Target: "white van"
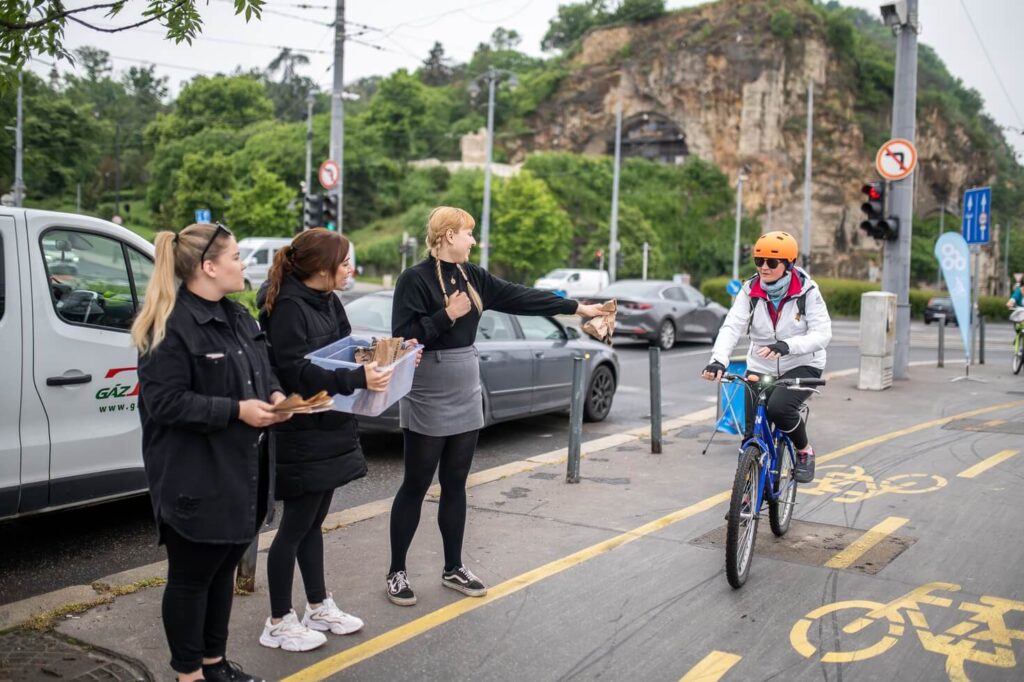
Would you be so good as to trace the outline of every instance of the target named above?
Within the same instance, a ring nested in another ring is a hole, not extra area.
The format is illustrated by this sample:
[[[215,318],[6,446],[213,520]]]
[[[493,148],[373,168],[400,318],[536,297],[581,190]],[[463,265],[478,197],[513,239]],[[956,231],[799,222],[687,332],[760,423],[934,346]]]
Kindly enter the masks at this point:
[[[153,270],[153,245],[124,227],[97,218],[0,206],[0,347],[5,358],[0,363],[0,384],[5,388],[0,403],[0,518],[91,503],[146,492],[147,486],[141,453],[141,424],[137,413],[138,379],[136,371],[137,353],[130,341],[129,329],[142,302]]]
[[[607,271],[592,269],[566,269],[554,269],[535,282],[534,288],[546,290],[564,292],[565,297],[570,298],[593,296],[599,291],[609,285],[609,279]]]
[[[240,258],[246,267],[245,274],[245,289],[258,290],[268,276],[270,267],[278,250],[290,244],[293,238],[280,238],[250,237],[239,240]],[[350,251],[350,258],[354,269],[356,265],[355,247],[352,243]],[[351,288],[355,279],[354,275],[347,284],[346,289]]]
[[[245,274],[245,283],[246,289],[258,289],[267,278],[269,269],[272,264],[277,251],[291,243],[291,238],[278,238],[251,237],[242,239],[238,242],[240,250],[240,258],[246,267]]]

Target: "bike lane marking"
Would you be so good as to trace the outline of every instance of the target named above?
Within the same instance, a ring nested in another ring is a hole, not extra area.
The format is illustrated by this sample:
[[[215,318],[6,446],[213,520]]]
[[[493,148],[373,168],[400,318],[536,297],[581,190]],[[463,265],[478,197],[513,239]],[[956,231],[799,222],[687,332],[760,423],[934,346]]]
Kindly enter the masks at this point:
[[[741,656],[722,651],[714,650],[699,662],[685,675],[678,682],[717,682],[734,666],[741,660]]]
[[[824,564],[826,568],[844,569],[849,567],[868,551],[909,521],[909,519],[901,517],[889,517],[867,531],[858,539],[853,542],[834,556]]]
[[[960,478],[972,479],[991,468],[992,468],[1018,454],[1020,451],[1008,449],[999,452],[981,461],[958,474]]]
[[[441,608],[320,661],[285,678],[282,682],[311,682],[325,679],[472,611],[628,543],[727,502],[731,496],[731,490],[726,490],[696,503],[602,542],[521,574],[490,588],[487,595],[481,598],[465,598]],[[994,411],[1024,406],[1024,399],[979,408],[922,423],[867,439],[818,457],[818,462],[829,461],[883,443],[955,420],[967,418]],[[564,449],[551,452],[552,457],[543,457],[545,463],[556,463],[564,461]],[[627,432],[631,435],[649,431],[649,426]],[[662,430],[669,430],[667,421]],[[684,417],[674,421],[689,421]],[[537,456],[532,459],[539,464]]]

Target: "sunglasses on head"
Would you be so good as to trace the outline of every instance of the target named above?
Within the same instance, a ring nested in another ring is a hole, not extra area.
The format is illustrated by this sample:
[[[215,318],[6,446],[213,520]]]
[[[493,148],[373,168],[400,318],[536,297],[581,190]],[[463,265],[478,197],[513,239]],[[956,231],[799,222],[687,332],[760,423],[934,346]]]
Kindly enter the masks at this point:
[[[773,269],[779,266],[780,263],[784,263],[785,261],[780,259],[772,258],[755,257],[753,260],[756,267],[760,268],[767,264],[768,267]]]
[[[206,256],[209,250],[218,237],[222,234],[233,236],[233,233],[225,226],[218,221],[216,224],[216,229],[207,243],[201,254],[200,263],[204,263],[207,259]]]

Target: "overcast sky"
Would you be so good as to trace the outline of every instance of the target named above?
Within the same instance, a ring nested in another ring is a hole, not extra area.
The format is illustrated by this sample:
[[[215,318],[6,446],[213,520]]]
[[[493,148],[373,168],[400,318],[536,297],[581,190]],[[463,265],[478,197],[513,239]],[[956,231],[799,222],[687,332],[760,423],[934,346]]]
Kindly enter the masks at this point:
[[[262,21],[247,22],[234,15],[231,0],[211,0],[200,9],[205,23],[203,34],[190,47],[163,40],[160,28],[152,25],[116,34],[100,34],[70,22],[65,39],[71,49],[89,44],[110,52],[117,70],[139,63],[155,63],[159,74],[168,76],[172,92],[197,73],[231,72],[236,66],[264,68],[284,46],[306,51],[311,63],[303,72],[329,90],[332,79],[330,68],[332,60],[334,6],[332,0],[267,0]],[[420,64],[435,41],[441,41],[449,57],[465,62],[479,43],[487,40],[497,26],[516,30],[524,38],[520,49],[540,56],[540,41],[560,2],[556,0],[350,0],[346,1],[346,21],[352,22],[346,47],[345,80],[390,73],[399,68],[413,69]],[[1024,0],[919,0],[922,41],[935,49],[954,75],[983,94],[987,111],[1000,125],[1014,128],[1004,132],[1018,152],[1018,158],[1024,159],[1024,40],[1015,33],[1024,30]],[[96,15],[94,23],[106,26],[131,24],[146,3],[142,0],[130,0],[127,8],[114,22]],[[877,12],[879,0],[841,0],[842,4]],[[667,0],[670,9],[702,4],[696,0]],[[69,0],[67,7],[90,5],[93,0]],[[32,68],[45,74],[49,68],[36,62]]]

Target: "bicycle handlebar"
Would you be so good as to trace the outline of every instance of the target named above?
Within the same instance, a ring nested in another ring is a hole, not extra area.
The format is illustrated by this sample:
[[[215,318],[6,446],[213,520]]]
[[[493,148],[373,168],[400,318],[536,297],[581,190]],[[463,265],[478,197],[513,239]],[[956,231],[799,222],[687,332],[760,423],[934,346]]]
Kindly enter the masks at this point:
[[[774,385],[797,387],[808,387],[825,386],[828,381],[823,378],[801,378],[777,379],[769,382]],[[722,382],[742,381],[748,383],[745,376],[725,372],[722,376]]]

